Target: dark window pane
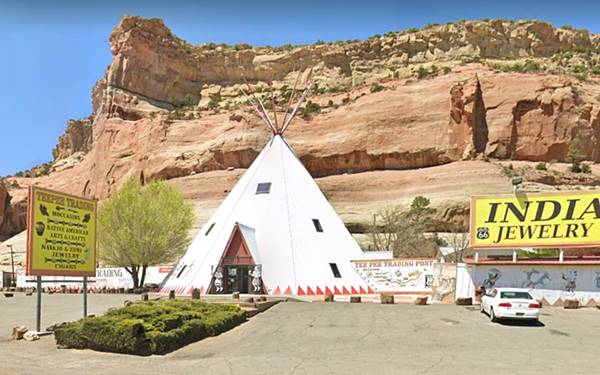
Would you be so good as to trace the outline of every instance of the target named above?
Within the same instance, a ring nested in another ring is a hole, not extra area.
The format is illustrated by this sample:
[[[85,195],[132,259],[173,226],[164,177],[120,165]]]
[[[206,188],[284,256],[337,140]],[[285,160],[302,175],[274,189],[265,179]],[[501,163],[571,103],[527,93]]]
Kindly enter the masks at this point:
[[[265,182],[267,183],[258,183],[257,187],[256,194],[267,194],[270,192],[271,184],[270,182]]]
[[[323,232],[323,229],[319,220],[317,219],[312,219],[312,221],[316,231],[319,232]]]
[[[529,293],[527,292],[523,292],[515,291],[513,292],[501,292],[501,299],[533,299]]]
[[[180,271],[177,275],[177,278],[179,278],[182,274],[185,269],[186,269],[187,265],[184,265]]]
[[[211,231],[215,225],[215,223],[212,223],[206,232],[205,235],[208,235]]]
[[[341,275],[338,268],[336,263],[329,263],[330,267],[335,278],[341,278]]]

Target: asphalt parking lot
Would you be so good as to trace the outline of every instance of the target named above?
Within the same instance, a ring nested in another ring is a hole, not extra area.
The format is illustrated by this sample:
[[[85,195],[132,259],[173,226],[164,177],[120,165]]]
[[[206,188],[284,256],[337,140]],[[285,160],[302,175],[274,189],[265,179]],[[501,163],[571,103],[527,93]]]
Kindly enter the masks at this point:
[[[566,310],[559,308],[543,308],[541,324],[496,324],[480,313],[478,306],[431,305],[417,306],[410,304],[382,305],[373,303],[353,304],[345,303],[287,302],[279,304],[227,333],[195,343],[164,356],[140,357],[89,351],[57,349],[51,335],[34,342],[0,340],[0,374],[169,374],[174,373],[215,374],[452,374],[589,374],[597,372],[597,355],[600,344],[600,310],[593,308]],[[35,309],[32,297],[18,296],[12,299],[0,298],[0,330],[6,338],[12,326],[33,321]],[[45,295],[45,323],[78,318],[81,313],[81,295]],[[124,300],[133,297],[114,295],[91,295],[90,310],[94,314],[111,306],[120,306]]]

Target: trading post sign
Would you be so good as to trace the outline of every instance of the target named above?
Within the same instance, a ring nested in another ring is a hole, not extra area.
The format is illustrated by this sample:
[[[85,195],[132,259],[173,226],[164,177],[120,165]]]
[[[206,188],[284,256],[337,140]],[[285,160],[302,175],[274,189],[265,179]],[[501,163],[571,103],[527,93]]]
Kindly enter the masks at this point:
[[[27,275],[84,276],[96,276],[96,201],[82,198],[33,186],[29,191],[28,218],[27,260]]]
[[[556,247],[560,248],[600,246],[600,191],[590,191],[588,192],[559,192],[530,194],[520,193],[513,195],[489,196],[475,196],[471,198],[470,222],[471,248],[516,248],[520,247],[539,248]]]

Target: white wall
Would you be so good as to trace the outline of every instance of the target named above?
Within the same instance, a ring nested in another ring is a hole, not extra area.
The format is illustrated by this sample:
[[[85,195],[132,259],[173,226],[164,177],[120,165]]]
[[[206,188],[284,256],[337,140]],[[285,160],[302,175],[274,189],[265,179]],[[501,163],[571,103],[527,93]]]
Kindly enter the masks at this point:
[[[456,282],[456,298],[465,298],[470,297],[474,298],[475,294],[475,287],[472,278],[472,266],[464,263],[457,263]]]
[[[105,288],[133,288],[133,281],[130,274],[123,268],[98,268],[96,271],[96,277],[89,277],[88,289]],[[161,284],[172,268],[172,266],[157,266],[155,267],[148,267],[145,280],[145,284]],[[63,280],[68,280],[81,279],[76,277],[50,276],[44,276],[42,279],[50,282],[44,282],[42,287],[59,288],[64,285],[68,288],[82,288],[82,283],[64,283]],[[17,271],[17,287],[34,287],[35,285],[35,276],[26,276],[24,271]]]
[[[539,299],[545,298],[549,304],[554,304],[561,299],[574,298],[579,299],[584,305],[591,301],[600,302],[600,265],[505,265],[481,264],[473,266],[467,273],[472,277],[471,288],[487,283],[496,287],[512,287],[529,289],[534,298]]]

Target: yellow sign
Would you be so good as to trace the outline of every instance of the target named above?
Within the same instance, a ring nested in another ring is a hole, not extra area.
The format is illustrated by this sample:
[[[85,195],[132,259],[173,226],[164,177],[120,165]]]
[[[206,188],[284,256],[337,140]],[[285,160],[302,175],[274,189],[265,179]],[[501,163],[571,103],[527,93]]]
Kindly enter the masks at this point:
[[[96,264],[96,201],[77,197],[33,186],[29,191],[28,218],[27,267],[27,275],[89,276],[95,276]]]
[[[521,193],[514,195],[492,196],[476,196],[471,198],[471,231],[471,248],[517,248],[521,247],[540,248],[596,247],[600,246],[600,191],[574,192],[540,193],[533,194]]]

